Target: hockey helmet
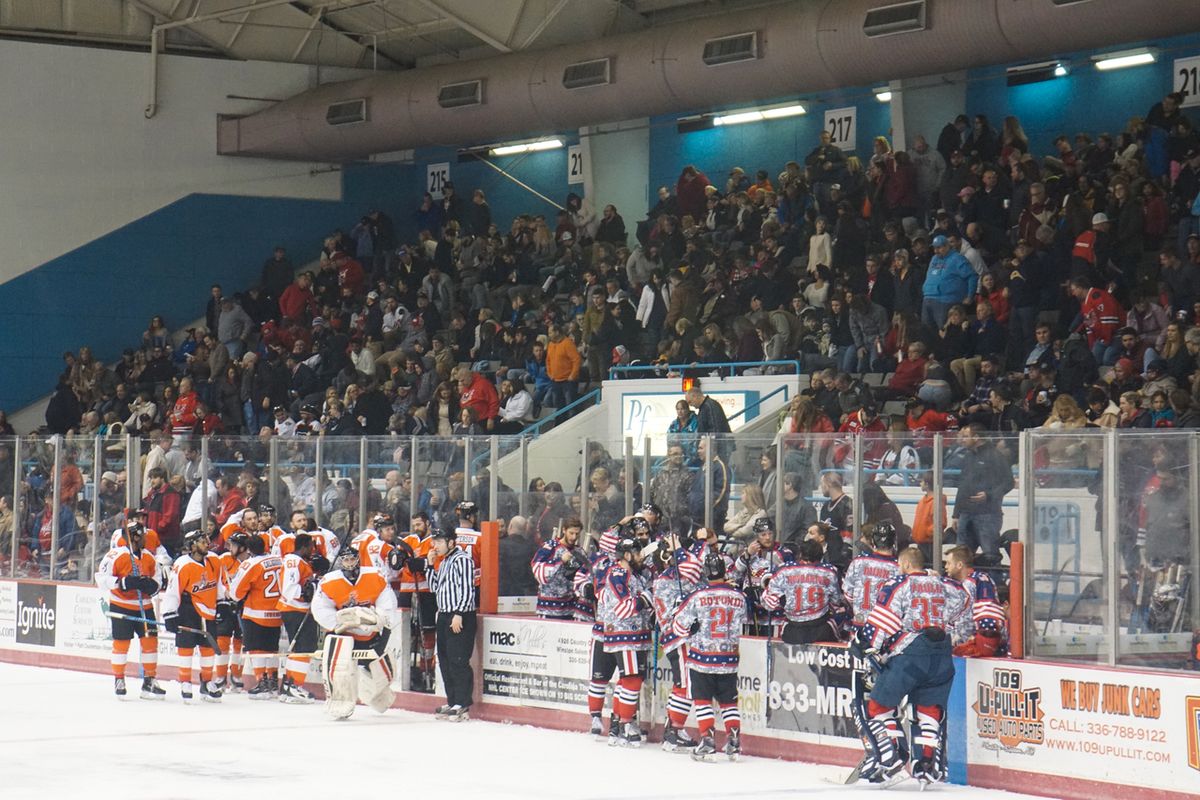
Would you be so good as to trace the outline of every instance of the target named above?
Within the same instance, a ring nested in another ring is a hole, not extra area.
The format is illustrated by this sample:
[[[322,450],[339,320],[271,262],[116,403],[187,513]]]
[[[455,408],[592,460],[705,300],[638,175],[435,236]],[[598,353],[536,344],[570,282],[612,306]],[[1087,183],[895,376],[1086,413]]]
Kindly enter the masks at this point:
[[[623,536],[616,544],[614,552],[618,560],[623,560],[626,554],[631,554],[640,553],[643,545],[634,538],[627,536]]]
[[[391,515],[383,513],[377,513],[372,519],[372,528],[378,531],[386,527],[395,527],[395,523]]]
[[[183,534],[183,540],[189,547],[196,542],[202,540],[207,542],[209,538],[209,534],[204,530],[197,528]]]
[[[237,531],[229,536],[227,543],[230,548],[236,547],[240,549],[249,549],[250,544],[252,537],[248,534],[242,531]]]
[[[640,513],[650,513],[655,515],[656,520],[661,520],[663,516],[662,509],[656,504],[648,501],[639,508]]]
[[[478,516],[479,512],[477,504],[472,501],[461,501],[456,505],[455,510],[459,517],[474,517]]]
[[[314,416],[314,417],[319,415],[318,410],[316,405],[311,403],[305,403],[300,408],[300,414],[308,414]]]
[[[709,552],[704,559],[704,574],[708,581],[719,581],[724,579],[726,575],[726,565],[725,560],[718,552]]]
[[[257,506],[257,511],[259,515],[269,515],[273,517],[276,513],[276,510],[274,506],[268,503],[262,503]]]
[[[753,526],[753,531],[756,536],[760,534],[768,532],[773,533],[775,529],[774,522],[769,516],[765,516],[755,519]]]
[[[884,520],[875,524],[871,536],[872,545],[877,549],[887,549],[894,550],[897,543],[897,531],[894,524],[890,521]]]
[[[456,540],[456,532],[450,528],[433,528],[428,535],[431,540],[443,539],[447,541],[452,541]]]
[[[648,535],[651,531],[650,523],[644,518],[635,516],[629,523],[629,528],[635,536]]]

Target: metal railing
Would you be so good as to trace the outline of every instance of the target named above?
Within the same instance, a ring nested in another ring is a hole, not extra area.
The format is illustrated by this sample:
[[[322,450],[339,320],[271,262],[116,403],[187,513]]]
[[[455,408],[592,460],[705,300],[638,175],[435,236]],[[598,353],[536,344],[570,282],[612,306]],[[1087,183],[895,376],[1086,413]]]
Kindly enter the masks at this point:
[[[668,364],[634,365],[615,366],[610,368],[609,379],[616,379],[626,373],[658,373],[660,377],[665,377],[670,373],[680,373],[702,371],[716,371],[719,376],[722,370],[728,370],[728,376],[734,376],[739,368],[767,368],[781,366],[793,368],[796,375],[802,374],[802,366],[800,360],[773,360],[771,361],[745,361],[729,362]]]

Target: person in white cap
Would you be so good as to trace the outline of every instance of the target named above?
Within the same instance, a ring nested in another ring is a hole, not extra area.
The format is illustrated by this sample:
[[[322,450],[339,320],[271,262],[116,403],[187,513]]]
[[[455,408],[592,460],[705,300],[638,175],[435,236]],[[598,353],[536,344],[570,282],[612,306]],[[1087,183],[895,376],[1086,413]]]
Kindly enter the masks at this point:
[[[1099,266],[1107,264],[1108,259],[1109,239],[1108,235],[1111,225],[1109,219],[1105,213],[1101,212],[1095,214],[1092,219],[1092,228],[1084,232],[1076,239],[1072,253],[1072,260],[1076,267],[1093,271]]]

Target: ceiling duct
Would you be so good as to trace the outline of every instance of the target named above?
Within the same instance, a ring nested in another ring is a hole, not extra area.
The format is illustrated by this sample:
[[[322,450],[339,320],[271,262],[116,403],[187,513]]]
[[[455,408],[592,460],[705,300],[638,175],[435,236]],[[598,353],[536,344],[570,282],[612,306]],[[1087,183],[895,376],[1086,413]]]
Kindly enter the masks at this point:
[[[899,3],[875,8],[868,11],[863,22],[863,31],[866,36],[872,38],[926,30],[926,0],[914,0],[910,2]]]
[[[222,154],[337,162],[379,153],[433,146],[462,146],[524,138],[629,118],[741,108],[784,97],[797,98],[838,88],[877,86],[891,81],[992,65],[1042,62],[1072,52],[1089,51],[1178,35],[1179,31],[1200,30],[1200,3],[1195,0],[1155,0],[1155,14],[1132,12],[1128,0],[1091,0],[1061,7],[1055,0],[939,0],[887,4],[885,0],[794,0],[783,4],[746,8],[605,38],[401,72],[380,72],[358,80],[323,85],[248,116],[219,119],[218,151]],[[364,122],[334,126],[327,122],[329,106],[365,99]],[[586,91],[570,87],[568,79],[580,78],[608,60],[608,82],[591,85]],[[903,18],[919,29],[897,36]],[[867,22],[875,32],[890,27],[890,35],[868,35]],[[709,58],[737,67],[706,67]]]
[[[603,58],[569,65],[563,70],[562,83],[563,87],[571,90],[604,85],[611,83],[612,58]]]
[[[712,39],[705,42],[702,59],[707,66],[716,66],[758,59],[759,47],[759,32],[750,32]]]

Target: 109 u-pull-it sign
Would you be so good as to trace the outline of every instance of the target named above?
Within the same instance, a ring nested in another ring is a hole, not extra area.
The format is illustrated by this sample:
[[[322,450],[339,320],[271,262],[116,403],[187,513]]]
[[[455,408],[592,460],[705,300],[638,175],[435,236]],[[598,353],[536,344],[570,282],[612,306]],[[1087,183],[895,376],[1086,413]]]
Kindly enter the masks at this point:
[[[1183,787],[1200,785],[1200,689],[1194,676],[1079,666],[973,659],[967,661],[967,722],[969,763],[1084,781],[1097,781],[1175,791]]]

